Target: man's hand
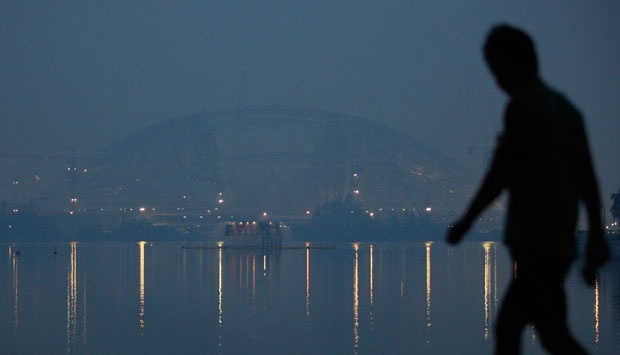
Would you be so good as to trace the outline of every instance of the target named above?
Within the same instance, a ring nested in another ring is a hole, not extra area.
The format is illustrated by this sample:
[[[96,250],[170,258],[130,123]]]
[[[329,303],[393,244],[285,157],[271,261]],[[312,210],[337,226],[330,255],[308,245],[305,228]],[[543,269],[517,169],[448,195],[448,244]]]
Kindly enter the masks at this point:
[[[593,236],[590,236],[585,249],[585,259],[582,271],[582,276],[585,282],[590,286],[594,286],[596,281],[596,273],[608,260],[610,256],[609,246],[607,242],[604,238],[590,238]]]
[[[453,245],[458,244],[470,228],[471,224],[464,220],[460,220],[455,223],[449,226],[446,239],[448,243]]]

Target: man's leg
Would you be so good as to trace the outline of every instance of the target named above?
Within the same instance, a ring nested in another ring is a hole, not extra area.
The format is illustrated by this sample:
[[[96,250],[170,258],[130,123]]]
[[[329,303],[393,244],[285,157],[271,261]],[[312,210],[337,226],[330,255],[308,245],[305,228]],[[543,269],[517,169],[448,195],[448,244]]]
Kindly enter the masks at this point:
[[[523,285],[517,280],[513,280],[505,296],[496,321],[495,330],[496,343],[495,344],[495,355],[520,354],[521,346],[521,336],[523,329],[528,322],[528,310],[524,302]]]
[[[551,263],[547,263],[543,266],[545,278],[538,286],[540,291],[539,302],[536,308],[535,321],[534,320],[535,327],[540,337],[542,345],[547,351],[553,354],[588,354],[585,350],[577,341],[573,336],[568,326],[567,318],[566,299],[563,283],[570,265],[570,261],[555,260]]]

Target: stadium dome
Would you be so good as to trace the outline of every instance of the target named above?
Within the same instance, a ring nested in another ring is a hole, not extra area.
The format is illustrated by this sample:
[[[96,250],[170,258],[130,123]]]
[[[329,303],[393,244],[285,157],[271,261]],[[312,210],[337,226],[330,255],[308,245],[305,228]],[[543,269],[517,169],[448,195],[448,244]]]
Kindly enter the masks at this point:
[[[51,213],[99,213],[107,211],[130,211],[160,216],[216,216],[227,220],[244,217],[268,216],[285,220],[303,218],[322,203],[354,196],[365,210],[396,209],[430,213],[442,219],[450,218],[462,208],[471,191],[471,177],[462,166],[431,147],[409,136],[367,119],[322,110],[268,106],[213,111],[170,120],[125,136],[68,168],[64,180],[40,196],[37,202],[39,209]]]

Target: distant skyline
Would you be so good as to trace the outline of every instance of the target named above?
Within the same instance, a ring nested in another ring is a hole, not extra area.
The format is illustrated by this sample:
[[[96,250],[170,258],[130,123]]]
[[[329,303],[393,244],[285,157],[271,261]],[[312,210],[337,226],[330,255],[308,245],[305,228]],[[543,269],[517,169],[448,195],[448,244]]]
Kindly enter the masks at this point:
[[[192,0],[179,2],[158,1],[140,2],[115,1],[82,3],[22,2],[0,1],[0,140],[1,184],[9,184],[12,174],[33,174],[40,171],[37,160],[7,163],[6,155],[69,155],[73,146],[78,155],[85,155],[135,131],[157,123],[194,113],[238,106],[265,105],[317,108],[367,118],[411,135],[459,161],[477,176],[483,172],[483,152],[473,146],[491,149],[500,127],[505,99],[485,67],[480,50],[487,31],[496,23],[507,22],[523,28],[534,37],[540,57],[542,77],[552,86],[563,92],[580,108],[585,118],[605,205],[610,206],[609,195],[620,187],[619,157],[620,108],[617,97],[620,92],[620,21],[620,3],[613,1],[571,1],[522,4],[508,1],[456,2],[388,1],[365,3],[343,0],[302,3],[275,0],[222,2]]]

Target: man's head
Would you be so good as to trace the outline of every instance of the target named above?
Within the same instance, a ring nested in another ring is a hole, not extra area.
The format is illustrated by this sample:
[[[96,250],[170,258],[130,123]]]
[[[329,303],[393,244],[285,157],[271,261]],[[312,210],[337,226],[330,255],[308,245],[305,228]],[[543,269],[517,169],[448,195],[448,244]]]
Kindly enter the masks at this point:
[[[488,35],[483,49],[485,59],[491,71],[495,77],[500,87],[510,95],[514,95],[518,91],[532,82],[538,80],[538,62],[534,44],[532,40],[526,33],[519,29],[506,25],[498,25],[492,29]]]

